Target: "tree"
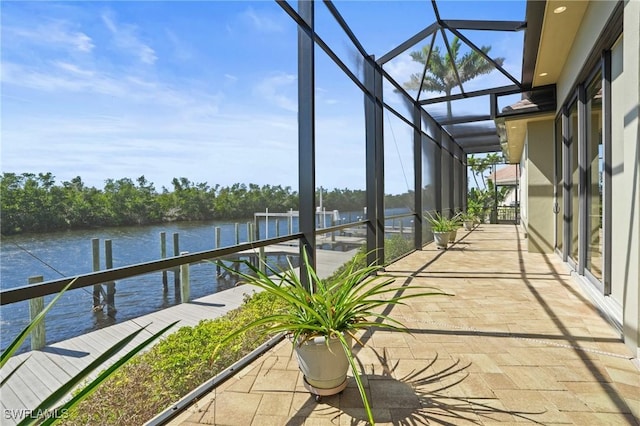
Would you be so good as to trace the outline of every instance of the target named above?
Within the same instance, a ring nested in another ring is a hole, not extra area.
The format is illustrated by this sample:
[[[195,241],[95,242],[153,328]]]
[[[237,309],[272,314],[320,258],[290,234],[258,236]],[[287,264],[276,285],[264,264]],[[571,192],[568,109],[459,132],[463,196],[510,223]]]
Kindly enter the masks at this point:
[[[444,92],[446,96],[450,96],[452,91],[458,84],[455,69],[457,69],[461,84],[483,74],[487,74],[494,70],[494,65],[485,59],[481,54],[474,50],[469,51],[459,58],[461,43],[459,37],[454,37],[450,46],[451,56],[448,51],[443,55],[438,46],[433,47],[425,75],[421,85],[422,74],[412,74],[409,81],[404,83],[403,87],[407,90],[421,90],[427,92]],[[429,55],[430,45],[424,45],[421,50],[411,52],[410,55],[414,61],[425,64]],[[451,103],[447,100],[447,119],[452,117]],[[487,56],[492,46],[482,46],[481,49]],[[497,64],[502,66],[504,58],[500,57],[494,59]]]
[[[478,216],[483,223],[487,212],[494,210],[496,206],[504,200],[509,189],[506,187],[499,188],[497,192],[495,189],[495,183],[484,174],[491,171],[494,166],[502,162],[502,160],[498,154],[493,153],[483,157],[477,157],[470,155],[467,159],[467,165],[469,168],[476,187],[470,189],[467,198],[467,211],[472,214]],[[480,179],[481,187],[479,184],[478,177]]]

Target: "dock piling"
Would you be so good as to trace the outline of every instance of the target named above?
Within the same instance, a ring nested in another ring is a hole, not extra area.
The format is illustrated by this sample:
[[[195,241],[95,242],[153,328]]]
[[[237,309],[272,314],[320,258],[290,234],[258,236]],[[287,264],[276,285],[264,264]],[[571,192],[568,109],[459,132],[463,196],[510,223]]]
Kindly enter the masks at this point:
[[[215,244],[215,248],[220,248],[221,246],[221,228],[219,227],[215,227],[214,230]]]
[[[115,307],[115,301],[116,285],[114,281],[111,281],[105,284],[107,289],[106,293],[107,315],[111,317],[114,317],[117,311]],[[113,269],[112,240],[108,239],[110,240],[105,240],[105,263],[106,269]]]
[[[180,267],[180,278],[181,276],[180,293],[181,303],[186,303],[190,301],[190,281],[189,268],[189,264],[181,264]],[[190,253],[186,251],[179,254],[184,255]]]
[[[164,259],[167,257],[166,244],[166,232],[160,232],[160,238],[161,258]],[[167,271],[163,269],[162,274],[163,293],[166,294],[168,293],[168,284]]]
[[[93,271],[95,272],[100,270],[100,262],[99,241],[98,237],[91,240],[92,246],[92,261]],[[101,294],[103,290],[101,284],[97,284],[93,286],[93,307],[94,311],[100,309],[101,309]]]
[[[31,350],[37,350],[42,349],[45,345],[46,341],[45,328],[45,318],[31,331]],[[30,320],[33,321],[38,314],[44,310],[44,297],[37,297],[29,300],[29,304]],[[43,282],[43,276],[33,276],[28,278],[28,284],[34,284]]]
[[[173,273],[174,271],[174,290],[177,297],[180,293],[180,272],[179,268],[174,268]],[[180,252],[179,247],[179,233],[173,233],[173,252],[174,256],[179,256]]]

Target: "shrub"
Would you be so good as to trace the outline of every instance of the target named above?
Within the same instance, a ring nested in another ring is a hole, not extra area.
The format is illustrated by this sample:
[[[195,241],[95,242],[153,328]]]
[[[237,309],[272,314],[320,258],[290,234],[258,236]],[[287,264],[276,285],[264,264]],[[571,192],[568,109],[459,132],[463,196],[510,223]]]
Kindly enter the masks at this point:
[[[274,311],[279,308],[273,297],[265,293],[258,293],[251,296],[247,296],[243,305],[222,317],[211,320],[205,320],[192,327],[183,327],[160,342],[149,351],[137,357],[119,371],[93,394],[72,411],[63,424],[70,425],[104,424],[119,425],[141,424],[150,419],[195,388],[250,352],[265,340],[256,340],[260,330],[254,330],[240,336],[219,353],[221,359],[213,365],[211,356],[221,337],[225,335],[238,324],[245,324]]]

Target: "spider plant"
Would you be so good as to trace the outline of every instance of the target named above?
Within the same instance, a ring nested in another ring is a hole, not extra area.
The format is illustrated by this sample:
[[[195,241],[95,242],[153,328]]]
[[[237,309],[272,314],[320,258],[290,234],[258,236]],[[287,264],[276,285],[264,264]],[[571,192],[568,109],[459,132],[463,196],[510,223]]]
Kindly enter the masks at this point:
[[[339,339],[348,360],[370,424],[374,424],[372,412],[347,335],[359,344],[364,345],[357,335],[358,332],[372,327],[408,332],[404,325],[389,315],[381,313],[382,309],[388,305],[402,305],[406,299],[437,295],[448,295],[437,288],[397,285],[394,278],[376,274],[382,270],[382,266],[370,265],[363,267],[356,266],[366,264],[359,257],[366,257],[366,253],[357,255],[345,269],[334,278],[330,280],[321,279],[313,267],[307,255],[306,250],[302,250],[302,261],[306,275],[308,287],[301,280],[297,271],[291,264],[283,271],[278,271],[267,265],[260,268],[245,262],[250,272],[231,271],[240,276],[247,283],[255,286],[285,302],[284,309],[240,327],[223,338],[214,352],[213,359],[221,346],[248,329],[261,327],[264,334],[285,333],[291,337],[294,347],[317,337],[325,337],[325,342],[329,347],[329,339]],[[230,269],[222,264],[223,268]]]
[[[457,227],[457,222],[453,219],[449,219],[443,216],[437,212],[433,214],[428,212],[423,216],[431,226],[432,232],[441,232],[445,233],[449,232],[453,230]]]

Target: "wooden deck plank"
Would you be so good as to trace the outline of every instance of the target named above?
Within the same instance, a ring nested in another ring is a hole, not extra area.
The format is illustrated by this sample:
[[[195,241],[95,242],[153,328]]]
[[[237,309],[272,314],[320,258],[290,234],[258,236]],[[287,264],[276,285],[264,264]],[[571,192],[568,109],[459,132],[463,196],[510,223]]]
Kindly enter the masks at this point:
[[[24,366],[33,372],[34,375],[39,378],[44,385],[48,388],[51,393],[55,391],[67,381],[71,378],[71,376],[48,358],[45,353],[35,350],[30,359],[31,362],[27,362]]]
[[[48,346],[42,351],[50,361],[63,371],[67,373],[70,378],[81,371],[80,366],[74,361],[78,358],[71,355],[70,354],[78,351],[73,351],[67,348],[61,348]]]
[[[11,390],[16,394],[19,404],[14,407],[9,407],[13,409],[31,409],[36,407],[45,398],[41,398],[40,395],[48,395],[49,393],[47,389],[42,385],[37,377],[27,368],[19,368],[16,372],[5,384],[3,387],[2,398],[4,399],[9,396],[7,390]]]

